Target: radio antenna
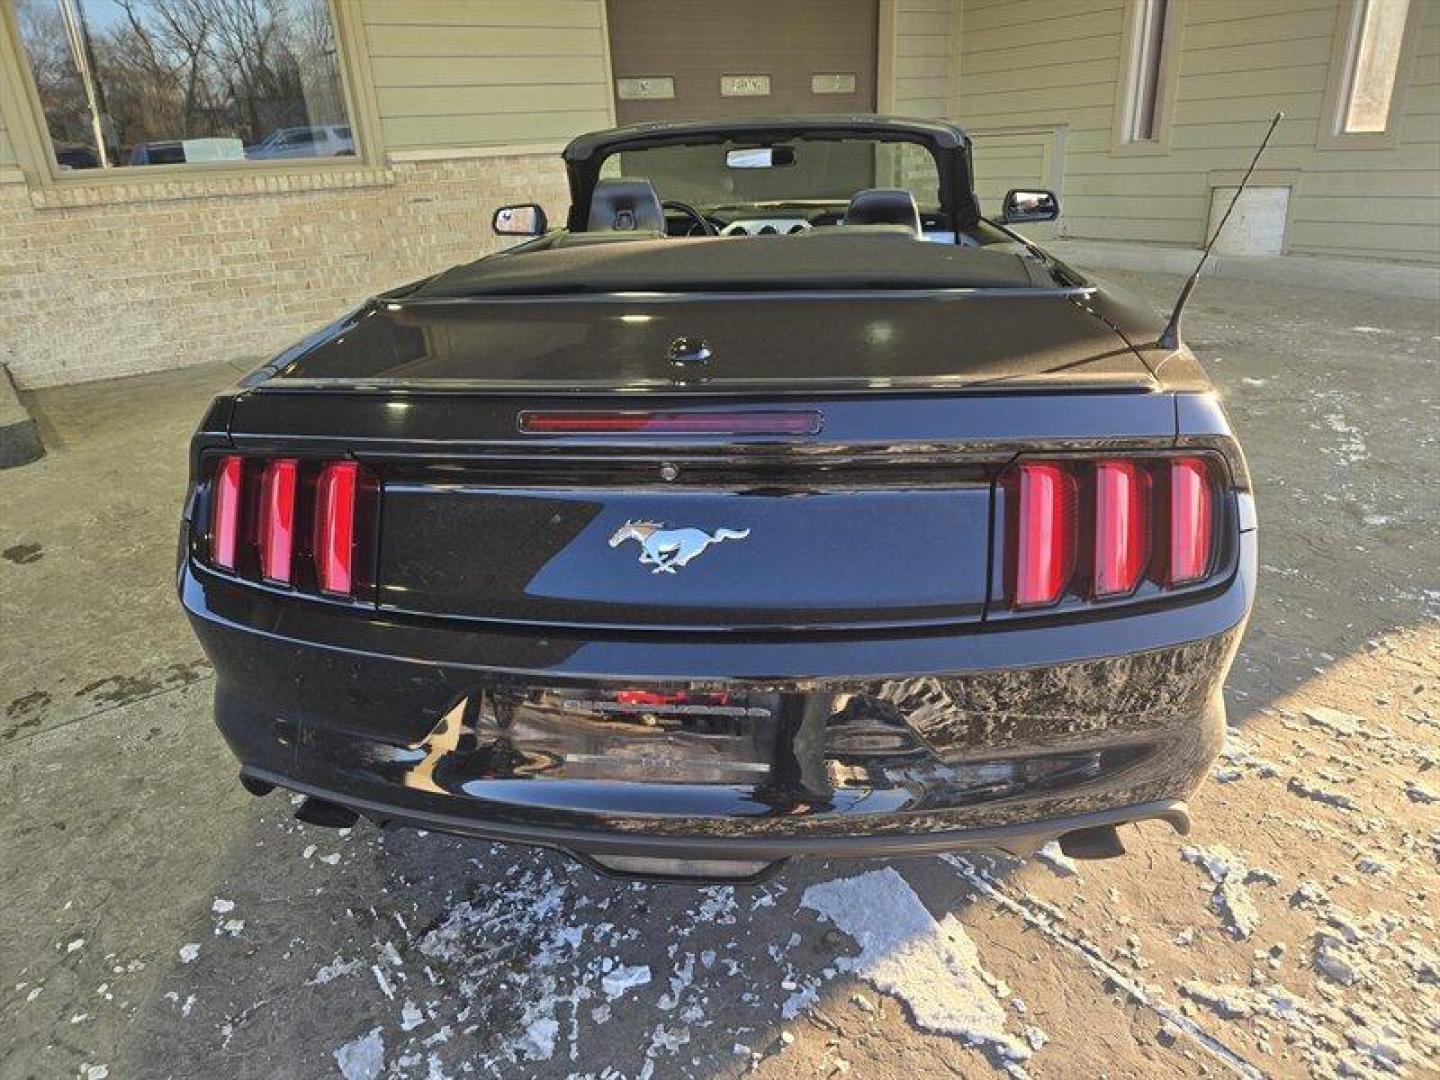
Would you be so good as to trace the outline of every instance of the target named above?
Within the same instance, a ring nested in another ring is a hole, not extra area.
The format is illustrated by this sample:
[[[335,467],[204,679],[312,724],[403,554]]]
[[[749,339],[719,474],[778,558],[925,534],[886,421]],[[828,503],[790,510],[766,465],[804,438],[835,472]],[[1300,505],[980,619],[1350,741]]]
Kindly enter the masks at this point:
[[[1160,347],[1171,350],[1179,348],[1181,344],[1181,320],[1186,305],[1196,286],[1213,247],[1228,221],[1253,174],[1276,128],[1283,117],[1284,112],[1276,112],[1267,131],[1225,212],[1205,245],[1198,263],[1182,288],[1168,322],[1157,341]]]

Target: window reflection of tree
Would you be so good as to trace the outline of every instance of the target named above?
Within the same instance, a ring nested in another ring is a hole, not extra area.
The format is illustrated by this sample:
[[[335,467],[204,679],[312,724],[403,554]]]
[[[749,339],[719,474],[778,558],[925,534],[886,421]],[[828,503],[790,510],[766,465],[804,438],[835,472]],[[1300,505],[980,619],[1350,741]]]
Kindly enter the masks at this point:
[[[132,148],[146,144],[207,137],[236,138],[247,147],[286,127],[316,124],[348,124],[339,77],[335,31],[326,0],[17,0],[17,21],[53,142],[58,146],[95,146],[95,128],[101,130],[111,164],[125,164]],[[99,117],[92,115],[81,73],[88,59]]]

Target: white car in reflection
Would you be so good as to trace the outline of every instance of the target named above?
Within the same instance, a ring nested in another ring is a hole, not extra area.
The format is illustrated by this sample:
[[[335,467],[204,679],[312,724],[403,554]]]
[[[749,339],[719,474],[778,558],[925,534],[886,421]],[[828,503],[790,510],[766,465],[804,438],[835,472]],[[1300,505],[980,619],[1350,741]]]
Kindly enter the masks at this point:
[[[350,125],[311,125],[277,129],[260,142],[244,150],[246,158],[252,160],[352,156],[356,152]]]

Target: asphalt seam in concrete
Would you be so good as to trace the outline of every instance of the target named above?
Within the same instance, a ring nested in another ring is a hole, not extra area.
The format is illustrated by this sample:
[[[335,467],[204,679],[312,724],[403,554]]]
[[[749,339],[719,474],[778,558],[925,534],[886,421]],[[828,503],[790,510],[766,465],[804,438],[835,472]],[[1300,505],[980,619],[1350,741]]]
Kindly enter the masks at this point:
[[[10,752],[29,742],[66,729],[75,725],[139,703],[148,701],[197,686],[214,678],[213,674],[208,674],[183,684],[159,689],[152,692],[109,704],[100,708],[39,728],[31,733],[15,736],[0,745],[0,758],[4,758]]]

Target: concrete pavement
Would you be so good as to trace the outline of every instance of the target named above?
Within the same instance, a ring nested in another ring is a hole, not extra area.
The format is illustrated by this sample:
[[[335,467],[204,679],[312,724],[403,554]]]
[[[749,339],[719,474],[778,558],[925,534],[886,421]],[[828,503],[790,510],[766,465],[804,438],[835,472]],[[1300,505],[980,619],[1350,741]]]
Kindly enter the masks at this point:
[[[1207,280],[1186,324],[1223,390],[1256,472],[1263,532],[1261,603],[1230,685],[1232,744],[1196,803],[1197,833],[1183,842],[1158,824],[1127,832],[1131,855],[1107,864],[972,859],[795,865],[758,889],[649,886],[605,880],[554,855],[361,825],[343,835],[294,823],[288,798],[245,796],[209,718],[209,671],[173,599],[172,570],[187,439],[208,395],[238,374],[217,366],[42,392],[29,398],[50,452],[0,482],[0,1077],[627,1076],[1125,1076],[1437,1069],[1434,898],[1440,887],[1440,768],[1440,497],[1432,480],[1440,434],[1440,330],[1434,305]],[[1179,281],[1116,274],[1160,303]]]

